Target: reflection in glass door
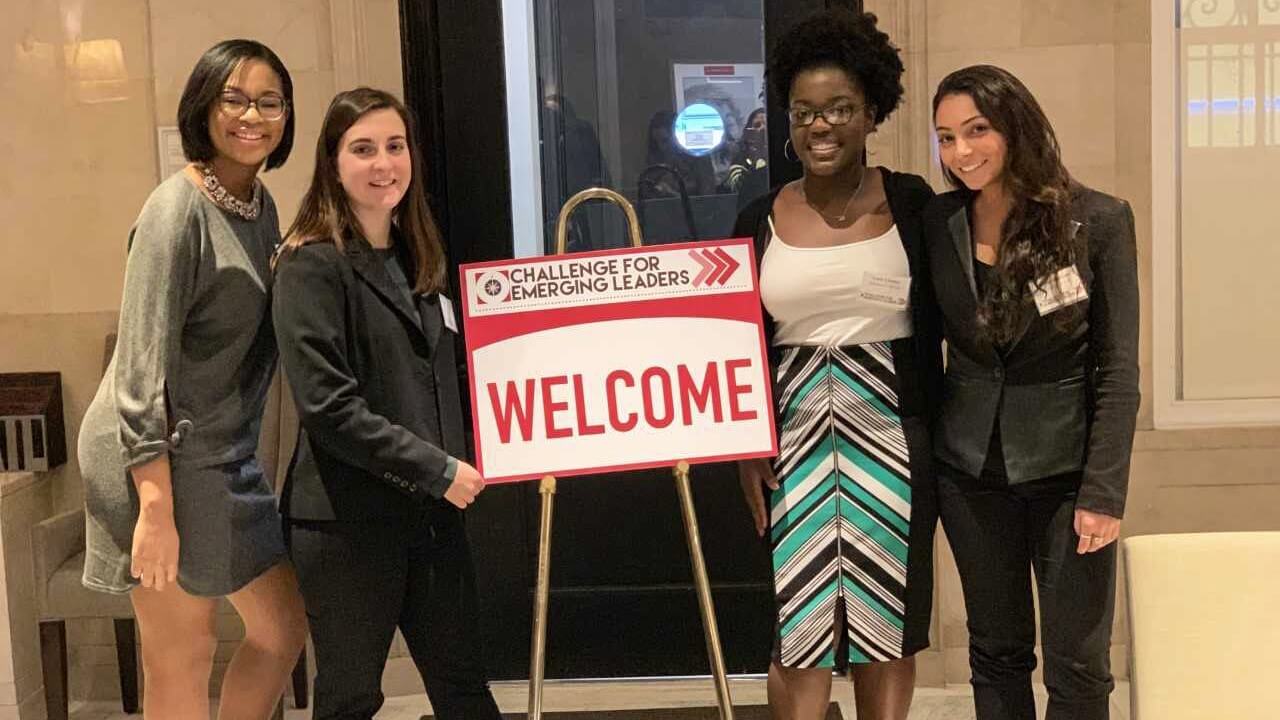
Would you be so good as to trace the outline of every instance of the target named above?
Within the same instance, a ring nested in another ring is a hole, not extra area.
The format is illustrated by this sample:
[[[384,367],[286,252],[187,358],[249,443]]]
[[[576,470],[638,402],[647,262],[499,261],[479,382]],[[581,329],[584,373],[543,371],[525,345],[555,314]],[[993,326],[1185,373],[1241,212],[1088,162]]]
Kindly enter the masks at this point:
[[[729,237],[739,207],[768,191],[769,173],[763,100],[764,0],[509,0],[503,6],[516,254],[525,255],[555,252],[554,226],[560,209],[572,194],[594,185],[614,189],[634,203],[648,244]],[[547,677],[687,676],[709,672],[679,505],[670,470],[659,469],[575,478],[558,485],[547,645]],[[693,488],[727,669],[730,673],[761,672],[766,669],[774,619],[769,558],[746,513],[733,463],[698,465]],[[568,239],[569,252],[622,247],[628,242],[622,213],[607,203],[591,202],[575,211]],[[527,489],[523,527],[529,552],[537,547],[538,499],[532,483]],[[652,338],[653,343],[677,342],[678,338]]]
[[[535,15],[544,252],[555,252],[554,226],[560,207],[575,192],[595,185],[615,189],[636,205],[647,244],[728,237],[739,207],[769,189],[763,84],[764,33],[762,0],[550,0],[535,3]],[[576,213],[569,230],[569,250],[576,251],[619,247],[627,242],[621,214],[605,205],[591,204]]]

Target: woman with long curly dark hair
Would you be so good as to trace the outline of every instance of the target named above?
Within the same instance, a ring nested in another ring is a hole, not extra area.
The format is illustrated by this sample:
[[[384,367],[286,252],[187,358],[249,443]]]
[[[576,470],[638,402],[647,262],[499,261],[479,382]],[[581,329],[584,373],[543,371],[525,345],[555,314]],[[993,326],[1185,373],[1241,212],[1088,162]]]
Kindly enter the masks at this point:
[[[769,673],[769,702],[775,718],[813,720],[827,716],[833,668],[851,668],[859,719],[904,720],[911,702],[915,675],[914,654],[927,646],[932,594],[932,540],[937,518],[927,430],[941,376],[939,323],[925,270],[922,212],[933,193],[922,178],[865,165],[866,137],[896,109],[902,97],[902,61],[873,15],[831,11],[801,22],[778,41],[767,73],[774,101],[786,104],[790,126],[787,152],[799,158],[804,175],[749,204],[739,216],[735,236],[754,236],[777,406],[778,458],[740,462],[742,488],[760,534],[770,535],[777,609],[774,653]]]
[[[1036,574],[1049,720],[1094,720],[1107,717],[1112,680],[1108,661],[1115,592],[1115,545],[1123,513],[1138,403],[1138,285],[1133,216],[1127,202],[1077,184],[1064,167],[1053,128],[1029,90],[1009,72],[992,66],[973,66],[954,72],[942,81],[932,103],[943,174],[955,190],[932,200],[925,215],[929,262],[949,347],[943,404],[934,433],[940,515],[960,571],[968,616],[972,681],[979,720],[1031,720],[1035,715],[1031,684],[1036,636],[1031,572]]]

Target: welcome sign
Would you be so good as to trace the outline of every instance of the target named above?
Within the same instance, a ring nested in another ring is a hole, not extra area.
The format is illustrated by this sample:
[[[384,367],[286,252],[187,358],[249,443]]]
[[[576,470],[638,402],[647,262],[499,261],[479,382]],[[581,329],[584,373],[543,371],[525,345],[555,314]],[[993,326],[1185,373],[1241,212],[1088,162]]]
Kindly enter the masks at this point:
[[[667,245],[465,265],[460,271],[478,470],[491,482],[526,480],[549,474],[561,476],[672,465],[681,460],[697,463],[776,455],[771,394],[754,257],[749,239],[736,239]]]

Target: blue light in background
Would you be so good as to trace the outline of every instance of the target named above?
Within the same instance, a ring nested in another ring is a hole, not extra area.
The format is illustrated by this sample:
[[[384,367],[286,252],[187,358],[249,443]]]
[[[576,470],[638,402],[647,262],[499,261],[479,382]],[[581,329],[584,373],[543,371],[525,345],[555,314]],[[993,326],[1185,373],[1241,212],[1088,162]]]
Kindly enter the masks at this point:
[[[725,123],[719,111],[706,103],[694,103],[683,109],[679,114],[673,124],[673,133],[677,143],[691,155],[700,156],[710,153],[720,145],[725,135]]]
[[[1217,98],[1210,102],[1203,99],[1191,100],[1187,102],[1188,115],[1205,115],[1209,110],[1211,104],[1213,114],[1234,114],[1242,111],[1253,112],[1256,108],[1256,100],[1252,97],[1240,98]],[[1263,105],[1264,110],[1280,111],[1280,95],[1269,102],[1264,100]]]

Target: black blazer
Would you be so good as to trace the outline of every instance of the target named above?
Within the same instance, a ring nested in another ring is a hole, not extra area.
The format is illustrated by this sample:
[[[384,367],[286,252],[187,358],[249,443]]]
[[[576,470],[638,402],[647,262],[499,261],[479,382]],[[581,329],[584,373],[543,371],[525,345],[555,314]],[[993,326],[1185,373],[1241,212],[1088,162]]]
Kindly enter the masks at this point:
[[[927,207],[925,224],[933,283],[942,312],[948,349],[943,405],[934,435],[935,457],[970,476],[981,475],[994,426],[998,421],[1009,482],[1018,483],[1074,471],[1083,471],[1077,507],[1120,518],[1123,514],[1139,398],[1137,357],[1139,320],[1136,244],[1132,211],[1125,201],[1078,185],[1072,192],[1072,217],[1075,222],[1076,267],[1089,295],[1081,313],[1064,329],[1060,329],[1053,314],[1041,317],[1028,291],[1018,333],[1003,355],[979,331],[976,322],[977,298],[974,274],[974,250],[969,223],[970,191],[953,191],[936,197]]]
[[[441,498],[450,483],[445,474],[448,457],[467,458],[466,419],[459,390],[462,341],[444,325],[438,294],[414,295],[416,310],[388,274],[383,262],[366,243],[353,239],[342,253],[332,242],[308,243],[280,260],[273,290],[273,315],[282,363],[300,415],[300,432],[283,491],[281,510],[286,518],[298,520],[374,520],[406,516]]]
[[[912,279],[909,291],[909,303],[912,315],[913,336],[890,342],[899,384],[899,412],[901,417],[924,420],[926,425],[932,421],[941,393],[942,364],[941,347],[941,323],[929,276],[923,229],[923,212],[933,193],[924,178],[883,169],[886,195],[893,220],[902,239]],[[738,216],[733,233],[733,237],[752,237],[758,269],[771,238],[768,221],[776,196],[783,189],[781,185],[747,205]],[[776,325],[766,309],[763,314],[765,337],[769,343],[770,378],[776,383],[776,371],[783,349],[771,345]]]

